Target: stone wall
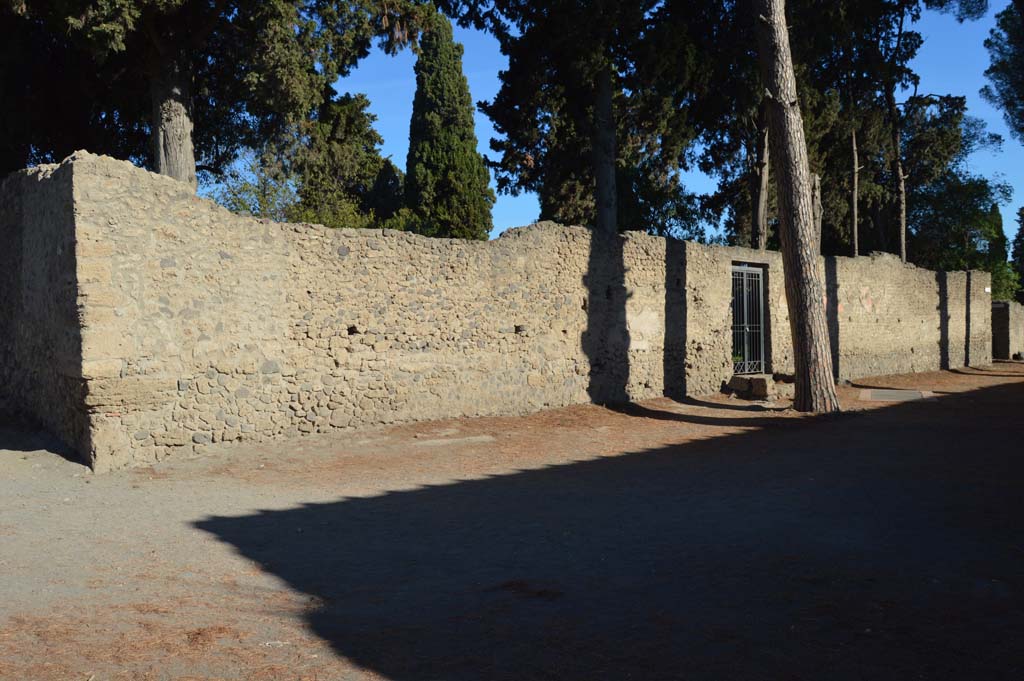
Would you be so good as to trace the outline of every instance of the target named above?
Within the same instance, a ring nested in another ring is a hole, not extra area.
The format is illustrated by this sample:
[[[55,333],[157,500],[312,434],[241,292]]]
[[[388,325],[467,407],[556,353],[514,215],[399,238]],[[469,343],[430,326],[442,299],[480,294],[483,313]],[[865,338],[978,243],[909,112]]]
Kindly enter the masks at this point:
[[[759,263],[767,269],[770,370],[792,371],[780,254],[672,241],[633,233],[602,242],[585,229],[546,224],[511,230],[492,242],[450,241],[380,230],[330,230],[319,226],[280,224],[237,216],[191,194],[186,185],[111,159],[79,152],[60,166],[16,175],[2,186],[4,235],[23,243],[0,285],[22,302],[0,306],[5,341],[0,347],[0,372],[14,377],[10,394],[101,470],[193,453],[212,442],[268,439],[394,422],[460,416],[515,414],[576,403],[704,394],[719,389],[731,376],[730,266],[735,262]],[[970,361],[987,364],[989,305],[980,273],[937,274],[882,257],[825,260],[841,376],[934,369],[963,362],[970,318]]]
[[[827,294],[826,312],[831,339],[834,369],[841,380],[884,374],[910,373],[991,363],[990,276],[987,272],[935,272],[902,263],[896,255],[878,253],[857,258],[827,257],[821,259]],[[778,252],[685,243],[687,346],[686,392],[694,395],[718,390],[732,375],[731,298],[731,265],[745,264],[765,267],[766,356],[770,373],[790,374],[793,370],[792,348],[781,256]]]
[[[1014,301],[1000,301],[992,303],[992,353],[994,358],[1001,359],[1011,359],[1017,356],[1024,356],[1024,306]]]
[[[840,378],[849,379],[873,375],[915,372],[991,363],[990,330],[990,275],[985,272],[964,272],[938,273],[902,263],[891,254],[875,254],[865,258],[825,258],[826,280],[830,292],[828,311],[830,325],[838,329],[838,343],[833,343],[833,356]]]
[[[12,174],[0,181],[0,355],[0,411],[9,416],[29,418],[55,434],[76,451],[85,452],[90,449],[88,417],[83,402],[85,384],[81,369],[78,263],[72,191],[73,164],[43,166]]]

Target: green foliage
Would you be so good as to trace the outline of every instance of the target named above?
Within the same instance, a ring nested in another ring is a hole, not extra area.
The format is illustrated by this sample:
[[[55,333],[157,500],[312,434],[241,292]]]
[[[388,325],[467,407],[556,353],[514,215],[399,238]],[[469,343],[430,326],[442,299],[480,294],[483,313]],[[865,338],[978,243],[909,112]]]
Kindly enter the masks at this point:
[[[416,0],[236,0],[230,3],[201,0],[1,0],[0,36],[21,36],[4,69],[3,90],[28,91],[43,101],[61,101],[61,106],[6,112],[20,138],[5,145],[12,148],[0,160],[8,166],[20,167],[37,158],[59,158],[77,148],[125,157],[150,166],[153,158],[147,139],[153,131],[150,83],[166,62],[174,61],[184,74],[183,86],[191,89],[190,104],[198,168],[208,180],[226,170],[242,148],[258,148],[305,120],[324,102],[331,84],[368,52],[375,36],[392,52],[414,37],[421,16],[430,16]],[[35,63],[40,53],[48,55],[41,66]]]
[[[984,178],[950,171],[915,193],[912,212],[915,228],[912,232],[912,261],[923,266],[940,270],[988,269],[992,264],[1006,261],[1005,239],[998,204],[1007,202],[1010,194],[1009,186],[995,184]]]
[[[990,83],[982,89],[981,93],[990,102],[1003,110],[1005,120],[1012,133],[1024,143],[1024,17],[1022,17],[1020,7],[1023,3],[1010,4],[996,16],[996,24],[985,43],[990,56],[990,67],[984,72]]]
[[[967,162],[969,155],[977,149],[997,147],[1001,141],[997,136],[985,133],[982,122],[964,115],[965,107],[961,97],[929,102],[911,100],[905,116],[912,139],[919,144],[907,153],[909,174],[916,178],[909,199],[910,257],[918,265],[939,270],[983,269],[992,273],[992,299],[1005,300],[1014,298],[1020,289],[1020,278],[1008,260],[1008,248],[999,206],[1008,202],[1012,195],[1011,186],[970,173]],[[950,133],[950,128],[958,131],[957,136]]]
[[[407,206],[414,217],[408,224],[409,229],[429,236],[486,240],[492,227],[491,210],[495,197],[489,186],[489,174],[483,158],[477,151],[472,102],[467,81],[462,71],[462,46],[454,42],[451,22],[438,13],[422,37],[419,56],[415,68],[417,85],[411,121],[405,192]]]
[[[692,16],[703,3],[690,4],[607,0],[591,3],[576,3],[563,0],[535,5],[507,0],[478,3],[449,2],[446,7],[477,26],[492,31],[509,59],[508,69],[500,74],[501,87],[494,99],[480,107],[491,118],[499,137],[490,142],[498,157],[492,162],[499,192],[515,194],[525,191],[538,193],[542,218],[572,224],[596,224],[594,139],[597,133],[594,108],[598,77],[609,65],[613,73],[613,104],[616,145],[617,223],[620,229],[647,229],[684,236],[699,235],[700,205],[678,180],[694,133],[687,119],[689,88],[696,88],[699,75],[694,50],[678,37],[669,15]]]
[[[218,202],[232,210],[275,220],[317,223],[334,228],[397,227],[402,221],[393,219],[402,206],[403,174],[390,160],[380,156],[379,149],[382,139],[373,127],[375,117],[368,112],[369,102],[366,96],[346,94],[323,103],[314,118],[292,129],[258,154],[248,150],[223,178],[215,195]]]
[[[919,80],[910,65],[923,40],[911,27],[925,8],[954,13],[960,20],[976,18],[984,12],[984,2],[898,0],[891,2],[788,0],[790,35],[812,172],[821,176],[823,219],[822,249],[827,253],[849,253],[851,238],[850,214],[852,166],[851,131],[856,131],[859,155],[859,230],[861,251],[894,249],[897,240],[895,178],[892,173],[893,125],[910,126],[899,114],[894,120],[885,95],[900,86],[914,88]],[[698,23],[694,41],[711,55],[712,87],[700,105],[694,107],[695,124],[700,131],[700,167],[719,178],[718,190],[708,198],[708,207],[720,215],[732,243],[749,244],[757,169],[756,148],[761,131],[759,110],[764,89],[757,74],[753,16],[736,0],[734,9]],[[959,122],[954,114],[939,120],[932,109],[926,137],[904,132],[900,153],[913,170],[908,185],[921,184],[944,169],[940,156],[950,159],[949,140],[959,137]],[[917,152],[931,153],[934,144],[936,154],[931,169],[916,161]],[[904,114],[921,117],[912,101],[902,106]],[[770,189],[769,212],[775,211],[774,192]]]
[[[1010,266],[1019,283],[1024,287],[1024,208],[1018,209],[1017,220],[1018,227],[1012,242],[1012,251],[1010,261]],[[1015,298],[1020,302],[1024,304],[1024,288],[1019,288]]]
[[[992,299],[1003,301],[1019,300],[1021,292],[1021,278],[1010,263],[1003,261],[992,264],[990,270],[992,277]]]
[[[963,97],[911,98],[904,111],[906,172],[908,176],[909,202],[908,226],[911,233],[910,257],[917,264],[934,269],[950,270],[983,269],[993,274],[993,295],[1012,296],[1016,291],[1016,283],[1007,265],[1007,246],[999,205],[1007,203],[1012,195],[1011,186],[970,173],[968,157],[979,149],[998,149],[1002,141],[997,135],[987,133],[981,121],[965,115],[966,107]]]
[[[384,141],[372,127],[375,117],[368,112],[369,100],[363,95],[345,95],[322,104],[316,118],[304,126],[307,132],[298,148],[293,165],[299,180],[297,215],[304,221],[321,223],[333,227],[359,227],[374,226],[392,217],[401,206],[403,177],[391,161],[380,156],[379,147]]]
[[[242,152],[234,165],[226,172],[212,197],[221,205],[234,212],[281,222],[291,220],[298,201],[295,179],[280,160],[267,151],[262,154],[247,149]]]

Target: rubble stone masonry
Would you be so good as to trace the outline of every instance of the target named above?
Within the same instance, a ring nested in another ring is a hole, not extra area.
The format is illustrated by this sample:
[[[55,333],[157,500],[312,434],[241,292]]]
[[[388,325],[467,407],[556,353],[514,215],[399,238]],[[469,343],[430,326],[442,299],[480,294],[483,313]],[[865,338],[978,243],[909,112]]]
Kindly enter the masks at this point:
[[[766,266],[770,371],[792,371],[780,254],[668,240],[636,233],[598,242],[587,229],[544,223],[511,230],[490,243],[444,240],[381,230],[338,230],[240,217],[192,194],[188,186],[110,158],[79,152],[61,164],[14,173],[0,187],[0,408],[32,417],[63,440],[98,471],[200,452],[212,442],[274,439],[395,422],[463,416],[510,415],[572,404],[702,394],[717,390],[731,377],[731,263],[744,262]],[[991,363],[991,328],[987,273],[937,273],[902,264],[891,255],[824,259],[835,356],[841,378]]]

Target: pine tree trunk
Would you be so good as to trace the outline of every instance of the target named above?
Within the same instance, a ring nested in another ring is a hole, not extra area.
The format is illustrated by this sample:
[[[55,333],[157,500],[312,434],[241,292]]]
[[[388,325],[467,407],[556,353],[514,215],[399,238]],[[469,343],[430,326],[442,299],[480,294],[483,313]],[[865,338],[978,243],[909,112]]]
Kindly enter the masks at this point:
[[[757,4],[761,14],[758,20],[759,58],[763,79],[769,93],[768,106],[771,144],[776,161],[774,173],[778,192],[780,233],[784,267],[785,285],[793,345],[796,380],[794,406],[796,410],[822,413],[838,411],[840,407],[835,388],[825,306],[825,288],[819,258],[814,249],[814,218],[811,197],[811,182],[803,124],[798,100],[786,21],[784,0],[760,0]]]
[[[761,115],[761,130],[759,131],[757,171],[758,175],[758,190],[754,205],[753,226],[755,245],[759,250],[767,250],[767,234],[768,224],[767,213],[768,205],[770,150],[768,125],[766,115]]]
[[[889,88],[886,94],[891,122],[891,136],[893,149],[892,170],[895,179],[898,202],[898,222],[900,253],[901,260],[905,263],[907,259],[906,250],[906,219],[907,207],[905,181],[901,155],[901,142],[900,115],[896,104],[894,88]]]
[[[192,137],[193,125],[191,114],[191,73],[186,57],[165,56],[161,59],[156,73],[151,77],[150,88],[152,103],[152,134],[155,168],[157,172],[187,183],[195,190],[197,186],[194,149]]]
[[[856,128],[851,128],[851,134],[852,156],[852,169],[851,222],[852,246],[852,253],[853,257],[859,256],[858,212],[859,172],[859,158],[856,134]]]
[[[615,234],[617,230],[616,145],[616,133],[613,106],[613,78],[611,66],[607,64],[598,75],[595,96],[594,117],[593,160],[595,179],[595,202],[596,206],[595,229],[600,234]]]

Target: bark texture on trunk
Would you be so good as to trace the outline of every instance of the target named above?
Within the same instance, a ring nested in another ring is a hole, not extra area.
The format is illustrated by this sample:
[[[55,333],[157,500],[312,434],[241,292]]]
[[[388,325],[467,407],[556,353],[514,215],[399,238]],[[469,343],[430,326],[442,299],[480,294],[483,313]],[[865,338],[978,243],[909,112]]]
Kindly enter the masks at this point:
[[[906,250],[906,219],[907,207],[905,181],[901,155],[901,142],[900,115],[895,99],[894,89],[890,88],[886,94],[891,122],[891,141],[893,148],[892,172],[896,181],[900,258],[904,263],[907,259]]]
[[[813,249],[815,254],[820,254],[821,250],[823,210],[822,208],[821,187],[820,175],[815,172],[812,176],[812,200],[814,227],[815,244]]]
[[[758,23],[759,60],[764,82],[769,93],[768,106],[771,142],[775,159],[775,174],[779,205],[779,217],[785,284],[793,345],[796,380],[794,406],[798,411],[833,412],[840,408],[835,388],[826,314],[823,274],[815,248],[814,221],[811,192],[811,181],[802,118],[798,101],[783,0],[758,0],[756,6],[760,12]]]
[[[858,195],[859,191],[859,158],[856,134],[856,128],[852,128],[851,133],[852,157],[852,172],[851,219],[852,253],[853,257],[857,257],[859,253]]]
[[[613,106],[613,78],[611,66],[607,64],[598,75],[595,94],[594,119],[593,160],[595,179],[595,229],[597,233],[608,235],[617,233],[616,142],[616,133]]]
[[[767,238],[768,220],[767,215],[768,201],[770,152],[769,133],[766,114],[762,114],[761,119],[761,128],[758,141],[757,177],[758,181],[757,195],[755,198],[753,216],[753,246],[761,250],[767,250]]]
[[[152,103],[152,132],[155,167],[157,172],[189,184],[194,190],[197,186],[195,156],[192,136],[193,128],[191,101],[191,74],[186,57],[166,57],[160,60],[159,68],[149,81]]]

